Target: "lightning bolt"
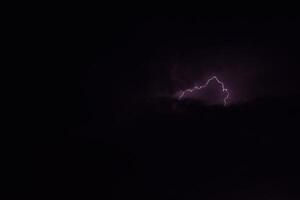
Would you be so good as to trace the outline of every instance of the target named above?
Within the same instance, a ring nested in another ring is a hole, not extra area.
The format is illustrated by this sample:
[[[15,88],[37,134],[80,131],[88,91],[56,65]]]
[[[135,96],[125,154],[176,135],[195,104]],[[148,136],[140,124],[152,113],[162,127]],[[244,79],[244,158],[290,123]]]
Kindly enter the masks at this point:
[[[223,99],[224,105],[225,106],[227,105],[227,101],[229,97],[230,93],[229,95],[229,92],[227,88],[226,89],[223,82],[219,80],[216,76],[212,76],[212,77],[208,79],[204,85],[196,86],[190,89],[187,89],[183,91],[182,92],[179,96],[179,100],[181,100],[187,92],[188,93],[192,93],[197,90],[201,90],[207,87],[209,83],[213,80],[214,80],[219,84],[220,84],[222,88],[222,92],[225,92],[226,94],[225,98]]]

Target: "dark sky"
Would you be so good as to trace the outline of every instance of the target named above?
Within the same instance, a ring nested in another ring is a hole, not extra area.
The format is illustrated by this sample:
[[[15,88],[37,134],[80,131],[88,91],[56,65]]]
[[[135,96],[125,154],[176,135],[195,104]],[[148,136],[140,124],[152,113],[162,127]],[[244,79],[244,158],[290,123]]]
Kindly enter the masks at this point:
[[[299,17],[261,17],[213,16],[205,17],[201,16],[169,17],[164,16],[156,17],[124,17],[100,18],[98,23],[94,18],[93,23],[88,24],[84,35],[86,39],[82,50],[87,56],[82,75],[81,81],[85,94],[100,98],[103,85],[107,85],[108,92],[116,105],[136,100],[160,97],[172,97],[179,91],[203,83],[210,75],[216,75],[225,82],[231,93],[231,103],[237,103],[248,102],[257,98],[284,97],[288,98],[299,94],[299,48],[300,40]]]

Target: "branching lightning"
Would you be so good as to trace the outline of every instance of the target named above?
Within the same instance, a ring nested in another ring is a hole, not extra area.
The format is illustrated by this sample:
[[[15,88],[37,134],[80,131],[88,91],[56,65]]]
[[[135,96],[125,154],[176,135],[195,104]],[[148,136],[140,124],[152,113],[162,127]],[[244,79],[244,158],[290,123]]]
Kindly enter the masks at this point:
[[[214,80],[219,84],[220,84],[222,88],[222,92],[226,93],[226,95],[223,100],[224,104],[225,107],[227,105],[227,101],[229,97],[229,92],[227,88],[225,88],[224,83],[219,80],[216,76],[212,76],[212,77],[208,79],[204,85],[196,86],[192,88],[187,89],[181,92],[181,94],[179,96],[179,100],[181,100],[187,92],[188,93],[192,93],[197,90],[201,90],[207,87],[209,83],[213,80]]]

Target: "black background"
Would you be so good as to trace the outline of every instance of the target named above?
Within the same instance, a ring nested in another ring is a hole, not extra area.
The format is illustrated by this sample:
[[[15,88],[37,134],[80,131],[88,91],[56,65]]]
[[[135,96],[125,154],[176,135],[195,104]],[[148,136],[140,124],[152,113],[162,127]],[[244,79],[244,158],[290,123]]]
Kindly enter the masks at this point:
[[[60,52],[67,70],[61,78],[63,83],[61,95],[57,100],[62,106],[57,111],[56,118],[64,128],[61,135],[54,134],[44,145],[53,147],[41,154],[38,165],[39,183],[38,189],[43,195],[62,194],[68,196],[94,196],[105,199],[288,199],[299,199],[299,166],[298,162],[299,148],[298,144],[299,98],[299,17],[275,16],[256,17],[248,16],[179,16],[175,17],[157,16],[115,16],[105,16],[91,19],[69,18],[55,34],[62,38],[54,50]],[[194,83],[198,79],[190,75],[181,75],[186,72],[209,73],[215,69],[223,75],[233,90],[238,91],[230,106],[207,106],[196,100],[179,101],[173,98],[173,93]],[[77,79],[72,72],[79,66],[80,98],[72,96],[72,79]],[[179,69],[174,75],[172,69],[175,64]]]

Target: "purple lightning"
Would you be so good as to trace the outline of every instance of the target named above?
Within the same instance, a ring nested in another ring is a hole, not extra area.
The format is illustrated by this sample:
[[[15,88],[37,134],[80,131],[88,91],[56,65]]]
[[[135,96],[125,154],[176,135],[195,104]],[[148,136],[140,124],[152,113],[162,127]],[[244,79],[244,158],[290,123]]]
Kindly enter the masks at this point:
[[[230,94],[229,93],[228,89],[225,88],[224,83],[219,80],[216,76],[212,76],[212,77],[208,79],[204,85],[199,86],[195,86],[195,87],[191,89],[187,89],[183,91],[182,92],[179,96],[179,100],[182,99],[185,94],[189,92],[190,93],[194,92],[196,90],[200,90],[207,87],[210,82],[210,81],[214,80],[219,84],[222,86],[222,92],[225,92],[226,94],[226,95],[223,101],[224,102],[224,106],[228,105],[227,104],[227,101],[229,97]]]

